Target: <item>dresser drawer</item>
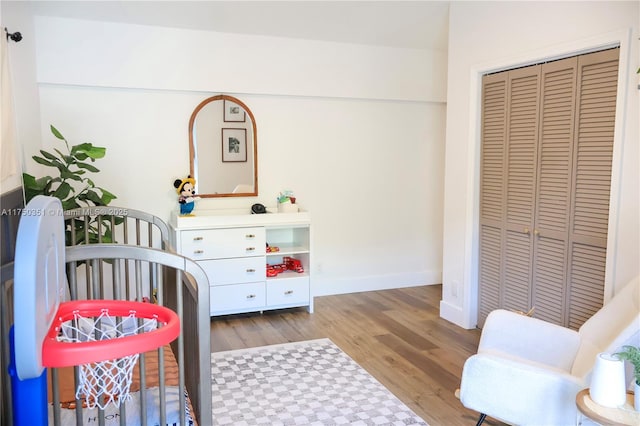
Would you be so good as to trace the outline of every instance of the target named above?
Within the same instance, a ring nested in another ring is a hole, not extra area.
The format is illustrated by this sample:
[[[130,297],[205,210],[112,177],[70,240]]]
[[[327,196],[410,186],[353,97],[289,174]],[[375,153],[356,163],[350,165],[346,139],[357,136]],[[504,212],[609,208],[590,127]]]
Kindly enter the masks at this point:
[[[267,305],[271,306],[288,305],[304,305],[309,303],[310,297],[309,276],[296,277],[268,280],[266,284],[267,290]]]
[[[266,268],[265,259],[262,255],[255,257],[243,257],[231,259],[209,260],[198,261],[198,263],[205,271],[209,279],[210,285],[217,286],[238,283],[244,283],[260,281],[264,281],[266,276]]]
[[[266,302],[265,285],[264,281],[262,282],[217,286],[210,286],[210,315],[218,315],[228,313],[235,313],[262,310],[265,306]]]
[[[239,228],[196,230],[182,231],[180,253],[195,260],[204,259],[217,259],[250,256],[260,256],[265,254],[265,248],[266,240],[264,227],[253,227],[251,228]]]

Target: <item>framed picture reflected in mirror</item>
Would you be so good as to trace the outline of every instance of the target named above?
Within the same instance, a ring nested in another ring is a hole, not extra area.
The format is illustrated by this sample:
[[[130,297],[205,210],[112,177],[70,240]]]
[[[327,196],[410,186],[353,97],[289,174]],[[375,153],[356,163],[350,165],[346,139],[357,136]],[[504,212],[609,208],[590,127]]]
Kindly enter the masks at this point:
[[[246,129],[238,128],[222,128],[222,162],[247,162],[247,156]]]
[[[224,122],[245,122],[246,118],[246,114],[243,108],[237,104],[231,101],[224,99]]]

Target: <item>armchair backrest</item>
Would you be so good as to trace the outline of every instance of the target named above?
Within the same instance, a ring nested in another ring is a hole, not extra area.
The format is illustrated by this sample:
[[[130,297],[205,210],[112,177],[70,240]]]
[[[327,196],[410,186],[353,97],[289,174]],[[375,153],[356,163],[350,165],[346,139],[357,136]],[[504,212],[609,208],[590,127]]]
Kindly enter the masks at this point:
[[[580,327],[578,331],[581,339],[580,347],[572,367],[572,375],[579,377],[586,377],[591,371],[598,353],[603,352],[615,352],[625,345],[631,345],[640,346],[640,275],[626,285],[605,305]]]

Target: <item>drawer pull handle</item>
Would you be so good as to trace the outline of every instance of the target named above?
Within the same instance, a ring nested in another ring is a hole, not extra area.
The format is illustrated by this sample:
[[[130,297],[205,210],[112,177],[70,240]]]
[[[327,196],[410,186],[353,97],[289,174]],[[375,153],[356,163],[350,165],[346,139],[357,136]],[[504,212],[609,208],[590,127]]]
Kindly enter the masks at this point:
[[[255,234],[246,234],[246,238],[255,238]]]
[[[195,237],[192,239],[195,241],[199,241],[203,240],[203,237],[199,236]]]
[[[284,294],[287,295],[293,294],[295,292],[292,290],[287,290],[289,291],[285,291]]]
[[[246,251],[254,251],[255,249],[255,247],[248,247],[247,246]]]
[[[256,297],[256,296],[255,294],[251,294],[247,296],[247,299],[252,299]]]
[[[254,273],[256,270],[252,268],[249,268],[245,271],[248,273]]]
[[[205,252],[202,250],[196,250],[195,249],[194,254],[201,254]]]

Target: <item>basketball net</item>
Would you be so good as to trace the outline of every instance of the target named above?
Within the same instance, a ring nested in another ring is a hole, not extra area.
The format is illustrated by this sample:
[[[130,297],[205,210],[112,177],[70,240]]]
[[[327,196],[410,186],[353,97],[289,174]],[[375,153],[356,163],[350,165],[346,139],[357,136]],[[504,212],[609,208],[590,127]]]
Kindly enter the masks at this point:
[[[99,407],[104,410],[110,403],[119,408],[121,403],[131,398],[130,392],[134,367],[137,363],[139,358],[139,352],[119,358],[79,365],[79,372],[78,385],[75,395],[77,399],[85,400],[87,408]],[[74,319],[62,323],[58,341],[72,343],[98,341],[115,339],[147,332],[157,328],[157,321],[153,319],[145,319],[137,318],[133,310],[128,317],[119,317],[109,316],[109,309],[103,309],[99,315],[92,317],[84,317],[77,311],[73,312]]]

